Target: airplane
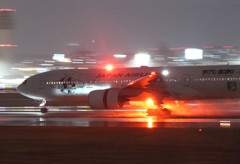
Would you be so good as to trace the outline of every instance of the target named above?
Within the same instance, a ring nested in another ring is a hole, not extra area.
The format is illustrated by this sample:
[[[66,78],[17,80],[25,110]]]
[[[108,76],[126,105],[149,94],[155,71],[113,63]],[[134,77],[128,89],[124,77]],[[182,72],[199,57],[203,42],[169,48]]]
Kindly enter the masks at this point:
[[[150,96],[154,101],[157,113],[170,114],[172,110],[164,108],[163,99],[168,98],[172,98],[176,100],[189,100],[239,98],[240,96],[240,66],[234,65],[215,65],[211,66],[180,66],[158,67],[152,67],[122,68],[113,68],[107,69],[103,68],[89,69],[83,70],[79,69],[57,70],[47,72],[34,75],[30,77],[17,87],[17,91],[21,94],[30,98],[41,101],[40,107],[42,114],[48,111],[46,104],[52,101],[68,101],[72,102],[77,101],[88,101],[89,106],[93,109],[118,109],[131,100],[145,101]],[[150,115],[154,115],[153,109],[149,109],[148,112]]]

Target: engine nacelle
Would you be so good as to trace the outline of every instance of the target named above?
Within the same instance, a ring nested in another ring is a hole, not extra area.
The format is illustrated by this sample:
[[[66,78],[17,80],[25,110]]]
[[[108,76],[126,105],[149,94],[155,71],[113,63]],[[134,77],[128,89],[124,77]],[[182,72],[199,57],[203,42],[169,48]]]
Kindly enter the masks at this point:
[[[88,102],[90,107],[94,109],[119,109],[120,107],[119,97],[120,89],[116,89],[112,88],[114,89],[98,90],[96,90],[89,93],[88,98]]]

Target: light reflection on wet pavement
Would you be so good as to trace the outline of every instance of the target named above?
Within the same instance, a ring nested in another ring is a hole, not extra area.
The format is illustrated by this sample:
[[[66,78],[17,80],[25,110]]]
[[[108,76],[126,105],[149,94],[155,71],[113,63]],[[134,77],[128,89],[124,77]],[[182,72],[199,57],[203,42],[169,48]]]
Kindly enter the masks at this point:
[[[146,110],[141,109],[103,110],[92,110],[84,106],[72,107],[51,107],[48,113],[44,114],[40,112],[38,107],[0,107],[0,126],[69,126],[92,127],[135,127],[158,128],[240,128],[240,110],[238,110],[238,106],[234,105],[230,108],[213,108],[210,110],[211,105],[207,104],[208,107],[206,108],[202,105],[194,105],[188,104],[184,109],[183,105],[180,110],[178,106],[179,111],[173,111],[171,116],[167,118],[163,117],[147,116]],[[183,111],[181,114],[181,110]]]

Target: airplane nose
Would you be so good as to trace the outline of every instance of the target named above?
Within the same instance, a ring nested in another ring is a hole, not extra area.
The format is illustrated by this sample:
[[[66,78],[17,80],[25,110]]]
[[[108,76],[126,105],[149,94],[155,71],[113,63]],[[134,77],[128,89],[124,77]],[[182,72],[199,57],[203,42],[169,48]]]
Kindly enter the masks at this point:
[[[22,93],[24,89],[24,88],[23,84],[21,84],[15,89],[20,93]]]

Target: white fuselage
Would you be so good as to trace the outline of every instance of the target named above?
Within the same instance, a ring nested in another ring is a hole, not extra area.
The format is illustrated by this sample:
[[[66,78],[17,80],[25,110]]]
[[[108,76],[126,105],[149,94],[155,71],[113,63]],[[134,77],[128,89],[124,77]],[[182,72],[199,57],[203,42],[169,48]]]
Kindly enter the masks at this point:
[[[27,79],[17,88],[20,93],[31,98],[40,100],[53,101],[69,100],[76,101],[87,100],[89,93],[94,90],[114,88],[125,88],[129,83],[148,75],[153,71],[160,75],[155,81],[149,83],[149,88],[152,90],[159,91],[162,97],[170,96],[176,99],[198,99],[221,98],[236,98],[240,97],[240,66],[186,66],[184,67],[159,67],[127,68],[117,68],[110,71],[103,69],[71,70],[60,70],[52,71],[35,75]],[[168,93],[167,96],[163,94]]]

